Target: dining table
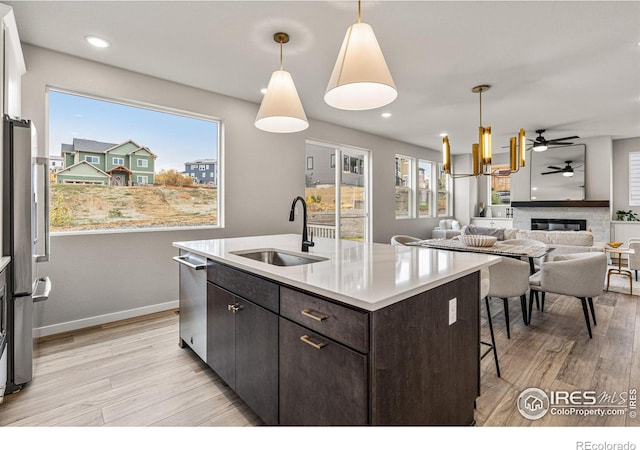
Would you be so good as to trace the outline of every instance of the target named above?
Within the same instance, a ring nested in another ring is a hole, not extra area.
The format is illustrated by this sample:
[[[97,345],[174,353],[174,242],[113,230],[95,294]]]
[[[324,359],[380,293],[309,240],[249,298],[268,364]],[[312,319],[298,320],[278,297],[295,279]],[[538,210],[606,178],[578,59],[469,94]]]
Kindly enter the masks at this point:
[[[536,270],[534,260],[540,258],[544,257],[554,250],[553,247],[529,245],[524,245],[504,244],[498,241],[493,245],[480,247],[467,245],[457,239],[427,239],[409,243],[405,245],[453,251],[465,252],[484,253],[520,259],[527,258],[530,265],[530,273],[533,274]]]

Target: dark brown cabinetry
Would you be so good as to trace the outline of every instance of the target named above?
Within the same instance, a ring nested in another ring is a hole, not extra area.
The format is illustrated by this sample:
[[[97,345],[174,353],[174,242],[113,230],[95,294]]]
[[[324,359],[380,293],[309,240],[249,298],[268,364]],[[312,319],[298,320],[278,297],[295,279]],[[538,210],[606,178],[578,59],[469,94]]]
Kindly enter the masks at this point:
[[[267,424],[278,424],[278,315],[221,287],[209,282],[207,288],[207,363]],[[247,282],[251,281],[252,276],[238,272],[238,276],[250,277]]]
[[[267,424],[300,425],[466,425],[474,424],[474,403],[478,394],[479,370],[479,271],[372,312],[366,311],[221,264],[209,260],[207,292],[207,362]],[[449,323],[449,306],[454,298],[457,305],[455,323]]]
[[[280,318],[280,405],[280,425],[366,425],[368,421],[368,371],[367,356],[362,354],[286,319]]]

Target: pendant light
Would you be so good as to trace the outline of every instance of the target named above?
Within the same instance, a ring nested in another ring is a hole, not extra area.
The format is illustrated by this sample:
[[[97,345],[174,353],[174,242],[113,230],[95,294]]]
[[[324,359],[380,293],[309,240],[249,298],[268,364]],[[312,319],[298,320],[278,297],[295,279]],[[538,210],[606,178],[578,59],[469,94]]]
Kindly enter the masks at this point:
[[[309,126],[308,121],[290,73],[283,70],[282,46],[289,41],[289,35],[283,32],[274,34],[274,41],[280,44],[280,70],[274,71],[272,74],[256,118],[255,126],[264,131],[276,133],[289,133],[305,130]]]
[[[525,148],[526,142],[524,129],[520,129],[518,137],[514,137],[510,138],[510,168],[504,171],[492,172],[490,168],[492,161],[491,127],[484,127],[482,123],[482,93],[490,89],[490,85],[479,85],[472,88],[472,92],[479,94],[479,120],[478,143],[472,144],[472,173],[460,174],[451,173],[451,160],[449,139],[447,135],[443,136],[443,168],[444,172],[454,178],[484,175],[489,176],[508,176],[512,173],[518,172],[520,167],[524,167],[526,160],[526,153]]]
[[[358,21],[348,28],[327,87],[324,99],[327,104],[338,109],[349,110],[367,110],[381,107],[390,103],[397,98],[397,90],[371,25],[361,22],[361,2],[358,0]]]

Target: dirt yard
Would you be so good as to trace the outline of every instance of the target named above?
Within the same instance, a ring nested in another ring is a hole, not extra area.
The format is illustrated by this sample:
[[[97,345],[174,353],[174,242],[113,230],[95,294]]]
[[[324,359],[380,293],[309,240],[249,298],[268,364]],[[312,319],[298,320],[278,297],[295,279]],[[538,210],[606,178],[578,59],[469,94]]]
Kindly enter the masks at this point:
[[[215,225],[217,221],[217,189],[205,187],[142,186],[124,187],[89,185],[51,184],[51,231],[89,230],[123,228],[151,228],[190,225]]]

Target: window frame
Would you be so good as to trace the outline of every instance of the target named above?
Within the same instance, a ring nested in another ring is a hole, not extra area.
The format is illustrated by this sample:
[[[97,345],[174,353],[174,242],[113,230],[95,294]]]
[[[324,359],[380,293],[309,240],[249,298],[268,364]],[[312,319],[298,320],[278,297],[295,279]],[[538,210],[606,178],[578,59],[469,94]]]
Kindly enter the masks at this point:
[[[409,156],[401,154],[395,154],[394,163],[397,158],[402,158],[410,161],[410,167],[409,171],[410,176],[409,203],[409,211],[407,216],[400,216],[396,215],[396,220],[415,219],[424,219],[437,217],[437,196],[438,190],[433,187],[437,179],[438,172],[437,171],[438,163],[432,160]],[[426,163],[430,165],[430,169],[429,178],[431,186],[427,190],[428,193],[429,209],[428,213],[420,213],[420,207],[419,196],[421,190],[418,185],[420,166],[421,163]],[[449,185],[449,199],[451,195],[451,185]],[[450,199],[449,201],[448,210],[450,210]],[[395,171],[397,175],[397,165]]]
[[[149,168],[149,161],[146,159],[139,158],[137,159],[136,160],[136,167],[139,168]],[[144,165],[142,164],[140,163],[144,163]]]
[[[100,164],[100,156],[90,155],[85,155],[84,160],[85,161],[91,164]],[[92,160],[95,158],[97,161]]]
[[[114,166],[123,165],[124,165],[124,160],[126,160],[122,157],[114,157],[116,156],[112,157],[112,163]],[[122,162],[116,162],[116,160],[120,161]]]
[[[416,197],[415,190],[417,169],[416,168],[416,159],[417,158],[401,154],[396,154],[394,160],[394,179],[395,177],[394,185],[395,189],[394,194],[398,192],[398,187],[404,187],[402,186],[398,186],[398,177],[404,178],[405,177],[402,173],[402,170],[398,171],[398,159],[403,159],[408,161],[409,165],[406,176],[408,180],[403,180],[405,184],[405,187],[408,187],[408,195],[407,216],[401,215],[399,217],[397,208],[394,206],[395,219],[398,220],[411,219],[416,218]]]
[[[90,99],[158,112],[180,116],[188,118],[213,122],[217,123],[217,132],[216,141],[217,153],[216,170],[217,174],[216,187],[218,191],[217,198],[217,223],[213,225],[177,226],[135,228],[137,227],[63,231],[51,231],[52,236],[105,234],[138,233],[166,231],[181,231],[203,229],[224,229],[226,221],[225,206],[225,188],[226,184],[225,167],[225,121],[220,117],[164,106],[158,104],[88,93],[81,90],[68,89],[47,85],[45,87],[46,103],[49,104],[49,93],[53,92],[84,97]],[[46,125],[48,129],[50,122],[50,109],[48,105],[45,112]],[[52,154],[49,148],[49,139],[47,135],[45,142],[48,154]]]
[[[444,173],[444,166],[442,162],[437,162],[436,177],[438,185],[436,192],[436,213],[435,217],[452,217],[452,186],[451,175]],[[445,193],[446,199],[446,213],[441,215],[439,208],[439,201],[440,193]],[[443,175],[445,179],[445,185],[444,189],[440,189],[440,180]]]
[[[496,178],[509,178],[509,190],[510,194],[509,196],[511,199],[511,179],[510,175],[506,176],[497,177],[491,176],[486,176],[487,180],[487,202],[486,202],[488,206],[495,206],[510,207],[511,201],[507,204],[503,203],[494,204],[492,200],[492,186]],[[491,164],[490,167],[490,172],[493,173],[500,170],[499,168],[506,169],[510,169],[509,164]]]

